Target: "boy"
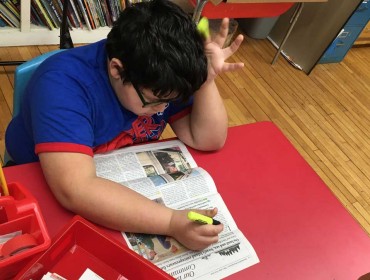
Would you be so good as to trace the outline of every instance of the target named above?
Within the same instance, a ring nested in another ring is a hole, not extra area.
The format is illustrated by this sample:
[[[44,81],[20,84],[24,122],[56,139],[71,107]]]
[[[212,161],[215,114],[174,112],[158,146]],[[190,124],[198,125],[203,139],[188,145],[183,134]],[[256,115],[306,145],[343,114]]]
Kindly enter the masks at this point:
[[[25,163],[39,160],[46,180],[57,200],[67,209],[103,226],[122,231],[168,235],[173,237],[190,249],[200,250],[218,241],[218,235],[223,229],[223,225],[201,225],[188,221],[185,210],[177,211],[151,201],[137,193],[116,183],[96,176],[93,154],[105,152],[132,144],[158,139],[167,122],[181,141],[197,150],[214,150],[223,147],[227,132],[227,115],[214,80],[220,72],[242,68],[242,63],[224,63],[226,59],[236,51],[243,39],[240,34],[229,48],[222,49],[228,30],[228,19],[224,20],[217,37],[213,40],[203,41],[190,17],[174,4],[165,0],[155,0],[136,4],[124,10],[110,32],[107,39],[93,44],[64,51],[49,58],[38,68],[27,87],[20,114],[13,119],[6,132],[6,146],[9,154],[16,163]],[[197,211],[208,216],[215,216],[217,209]]]

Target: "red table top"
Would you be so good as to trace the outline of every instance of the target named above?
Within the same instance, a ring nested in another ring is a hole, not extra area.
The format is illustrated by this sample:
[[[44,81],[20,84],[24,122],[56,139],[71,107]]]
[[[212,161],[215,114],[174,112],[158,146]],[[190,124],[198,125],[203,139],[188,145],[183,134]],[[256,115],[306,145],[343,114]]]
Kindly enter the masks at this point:
[[[294,2],[279,2],[273,1],[266,3],[268,1],[262,1],[259,3],[252,3],[254,1],[250,1],[251,3],[230,3],[222,2],[215,6],[212,2],[207,2],[202,10],[202,15],[210,19],[234,18],[255,18],[276,17],[281,15],[294,5]],[[189,0],[191,4],[195,7],[198,0]]]
[[[189,149],[198,165],[208,171],[213,178],[219,191],[240,229],[251,243],[260,259],[260,263],[228,277],[228,279],[298,279],[302,280],[325,279],[357,279],[370,271],[370,237],[351,216],[275,125],[269,122],[261,122],[253,124],[230,128],[228,139],[224,148],[218,152],[206,153]],[[38,201],[42,211],[51,237],[55,236],[72,217],[72,213],[65,210],[56,202],[47,186],[38,163],[3,168],[8,182],[19,182],[28,188]],[[108,231],[117,239],[124,242],[119,232]]]

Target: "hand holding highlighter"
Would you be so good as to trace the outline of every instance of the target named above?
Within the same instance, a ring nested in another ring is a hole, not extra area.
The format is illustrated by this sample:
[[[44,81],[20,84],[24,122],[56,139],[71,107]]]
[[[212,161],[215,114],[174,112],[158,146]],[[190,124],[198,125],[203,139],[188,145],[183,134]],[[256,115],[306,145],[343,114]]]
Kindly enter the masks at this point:
[[[218,225],[221,224],[220,222],[212,218],[192,211],[189,211],[187,215],[189,220],[202,224]]]

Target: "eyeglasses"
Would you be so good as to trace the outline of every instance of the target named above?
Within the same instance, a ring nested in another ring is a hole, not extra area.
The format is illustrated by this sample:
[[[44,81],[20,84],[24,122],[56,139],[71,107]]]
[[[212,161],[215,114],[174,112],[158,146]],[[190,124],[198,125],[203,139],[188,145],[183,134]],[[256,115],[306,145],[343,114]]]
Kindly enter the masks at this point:
[[[152,102],[148,102],[145,100],[143,92],[134,84],[132,83],[133,86],[141,101],[143,105],[143,108],[156,106],[161,104],[168,103],[178,100],[178,98],[162,99],[158,99]]]

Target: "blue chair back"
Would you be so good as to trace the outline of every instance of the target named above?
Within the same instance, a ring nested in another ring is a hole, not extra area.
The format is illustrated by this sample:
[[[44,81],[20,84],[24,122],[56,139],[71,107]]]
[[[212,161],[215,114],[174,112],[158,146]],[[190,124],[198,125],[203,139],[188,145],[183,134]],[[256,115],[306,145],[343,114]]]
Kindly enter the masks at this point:
[[[13,105],[13,118],[19,113],[21,104],[21,100],[26,88],[28,83],[34,72],[41,63],[47,58],[51,56],[64,50],[65,49],[58,49],[41,55],[34,58],[18,66],[15,71],[14,82]]]

